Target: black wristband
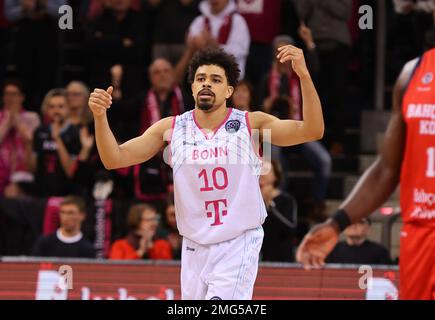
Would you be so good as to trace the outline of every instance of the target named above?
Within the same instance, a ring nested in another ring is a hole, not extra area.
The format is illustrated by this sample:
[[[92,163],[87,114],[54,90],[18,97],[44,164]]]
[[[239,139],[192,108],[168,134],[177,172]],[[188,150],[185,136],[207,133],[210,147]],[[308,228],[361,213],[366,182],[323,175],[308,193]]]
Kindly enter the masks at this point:
[[[347,213],[344,209],[339,209],[333,214],[332,218],[338,225],[341,233],[344,229],[346,229],[350,224],[351,226],[351,221]]]

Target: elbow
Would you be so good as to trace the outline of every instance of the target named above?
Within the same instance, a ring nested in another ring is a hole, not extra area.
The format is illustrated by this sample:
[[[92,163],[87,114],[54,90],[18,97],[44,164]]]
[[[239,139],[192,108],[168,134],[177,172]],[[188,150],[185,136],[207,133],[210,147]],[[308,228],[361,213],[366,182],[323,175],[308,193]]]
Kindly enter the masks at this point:
[[[102,160],[103,165],[106,170],[113,170],[118,169],[123,167],[116,161],[104,161]]]
[[[311,135],[310,140],[313,141],[321,140],[323,138],[324,134],[324,127],[322,124],[322,126],[313,130]]]
[[[103,161],[104,168],[107,170],[113,170],[119,168],[113,163],[105,162]]]

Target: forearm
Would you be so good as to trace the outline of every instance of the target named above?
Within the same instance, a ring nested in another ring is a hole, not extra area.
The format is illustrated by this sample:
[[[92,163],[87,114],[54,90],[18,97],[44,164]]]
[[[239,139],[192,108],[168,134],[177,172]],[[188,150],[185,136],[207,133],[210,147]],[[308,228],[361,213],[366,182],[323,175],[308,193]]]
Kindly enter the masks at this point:
[[[308,73],[300,78],[303,103],[303,126],[305,131],[308,138],[312,138],[312,140],[317,140],[323,138],[324,129],[324,125],[322,109],[320,99],[318,95],[317,91],[311,78]]]
[[[61,164],[62,167],[65,173],[68,177],[72,177],[72,174],[73,160],[65,146],[65,145],[62,140],[61,137],[59,137],[55,139],[57,147],[57,151]]]
[[[95,121],[95,135],[96,143],[98,150],[100,158],[102,162],[106,169],[113,169],[119,167],[120,149],[117,141],[110,128],[106,115],[98,117],[94,117]]]
[[[350,219],[353,223],[367,217],[383,204],[389,197],[393,193],[399,182],[400,171],[388,168],[382,165],[382,161],[379,157],[360,179],[349,195],[340,207],[346,211]]]

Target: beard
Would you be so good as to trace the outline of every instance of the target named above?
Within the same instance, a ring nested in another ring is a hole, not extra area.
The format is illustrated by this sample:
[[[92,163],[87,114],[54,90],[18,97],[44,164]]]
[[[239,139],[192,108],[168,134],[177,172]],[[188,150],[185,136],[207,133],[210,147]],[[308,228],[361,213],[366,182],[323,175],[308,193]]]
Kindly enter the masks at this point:
[[[207,102],[203,101],[204,102],[199,102],[198,104],[198,108],[201,110],[206,111],[210,110],[213,106],[213,102],[211,101]]]
[[[201,92],[199,93],[198,94],[197,101],[197,105],[200,110],[207,111],[211,109],[213,107],[216,100],[216,98],[214,95],[209,98],[210,99],[202,100],[199,97],[199,96]]]

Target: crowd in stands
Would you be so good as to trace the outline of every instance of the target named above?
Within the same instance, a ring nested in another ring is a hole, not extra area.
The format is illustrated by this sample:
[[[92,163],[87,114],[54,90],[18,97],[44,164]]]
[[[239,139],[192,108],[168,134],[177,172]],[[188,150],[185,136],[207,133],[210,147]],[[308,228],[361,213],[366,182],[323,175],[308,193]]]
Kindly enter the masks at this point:
[[[311,73],[321,96],[327,129],[325,139],[290,148],[272,148],[272,171],[260,177],[260,186],[269,215],[264,225],[265,233],[262,254],[263,261],[294,261],[294,250],[300,239],[297,229],[302,217],[298,211],[298,200],[287,192],[288,150],[300,153],[313,170],[308,223],[325,220],[326,192],[332,169],[332,157],[346,153],[343,144],[343,114],[353,107],[348,101],[351,88],[359,88],[356,96],[370,108],[372,104],[375,51],[375,34],[373,30],[363,31],[358,28],[358,7],[367,3],[376,9],[376,1],[364,0],[31,0],[5,0],[0,2],[0,82],[1,88],[0,119],[0,255],[21,255],[123,259],[179,259],[181,255],[181,239],[176,227],[171,171],[161,153],[146,163],[123,169],[107,171],[100,161],[95,143],[93,121],[87,103],[91,89],[113,87],[113,104],[107,114],[116,139],[121,143],[140,134],[161,118],[178,115],[195,107],[186,77],[188,63],[195,52],[208,46],[219,46],[236,57],[241,70],[241,77],[228,106],[249,111],[261,110],[283,119],[302,119],[299,81],[290,64],[282,65],[274,58],[278,46],[289,44],[302,47]],[[388,0],[387,5],[387,53],[391,59],[386,67],[387,85],[392,83],[404,62],[422,53],[429,43],[435,44],[435,0]],[[388,252],[366,240],[370,222],[366,220],[346,231],[346,241],[339,244],[331,255],[330,262],[387,264],[391,262]],[[59,9],[64,4],[73,8],[73,30],[63,30],[58,27]]]

